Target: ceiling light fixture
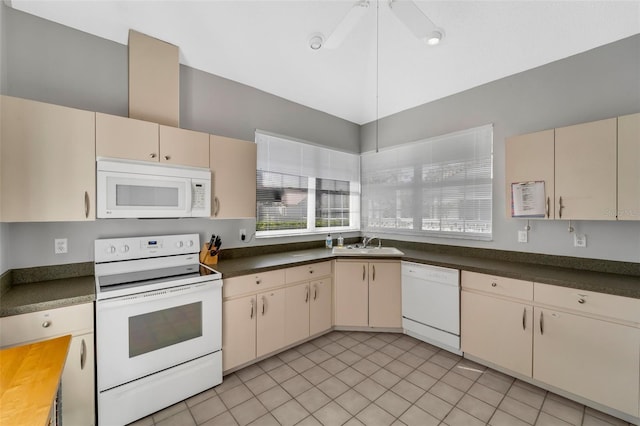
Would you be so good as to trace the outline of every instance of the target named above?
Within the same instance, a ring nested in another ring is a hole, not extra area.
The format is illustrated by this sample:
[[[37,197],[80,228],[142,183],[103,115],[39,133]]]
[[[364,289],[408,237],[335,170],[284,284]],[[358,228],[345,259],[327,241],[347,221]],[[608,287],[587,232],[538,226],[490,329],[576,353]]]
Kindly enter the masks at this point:
[[[324,37],[320,34],[313,34],[309,39],[309,48],[313,50],[318,50],[322,48],[324,41]]]
[[[434,46],[440,44],[444,36],[444,31],[436,26],[421,10],[414,1],[406,0],[389,0],[388,5],[396,17],[419,39],[424,41],[427,45]]]

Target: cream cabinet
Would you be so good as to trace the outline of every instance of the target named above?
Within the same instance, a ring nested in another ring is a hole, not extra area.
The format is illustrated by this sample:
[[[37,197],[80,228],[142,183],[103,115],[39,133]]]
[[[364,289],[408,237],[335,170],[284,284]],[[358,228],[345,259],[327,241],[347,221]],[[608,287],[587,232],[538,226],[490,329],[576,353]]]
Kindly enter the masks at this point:
[[[72,335],[70,346],[61,380],[62,398],[62,418],[63,424],[74,425],[95,425],[95,381],[94,377],[95,365],[93,311],[93,303],[78,305],[0,318],[0,346],[7,347],[30,343],[68,334]]]
[[[256,296],[253,295],[231,300],[224,301],[222,305],[223,313],[222,327],[223,361],[223,369],[227,370],[246,363],[250,361],[256,357],[256,327],[257,309]]]
[[[555,201],[556,219],[607,220],[615,220],[616,205],[617,157],[617,118],[603,120],[555,129]]]
[[[96,156],[101,157],[116,158],[196,167],[209,168],[209,134],[162,125],[146,121],[100,113],[96,113]]]
[[[462,271],[461,278],[461,347],[464,352],[529,377],[532,375],[533,313],[532,301],[533,297],[533,283],[529,282]]]
[[[393,260],[364,261],[340,259],[336,261],[335,274],[335,325],[339,326],[360,327],[373,327],[394,328],[401,327],[402,322],[401,303],[401,284],[400,262]]]
[[[258,312],[257,323],[257,332],[256,355],[259,357],[275,351],[286,346],[285,321],[286,323],[286,289],[280,289],[262,293],[257,295]]]
[[[618,220],[640,220],[640,113],[623,116],[618,118],[618,211]]]
[[[256,178],[257,156],[257,145],[253,142],[244,141],[210,134],[210,164],[212,172],[212,217],[217,218],[256,218]]]
[[[332,279],[329,277],[322,279],[310,282],[310,302],[309,325],[309,335],[313,336],[328,330],[332,327]]]
[[[23,99],[2,96],[2,119],[1,126],[2,154],[0,168],[2,221],[9,222],[82,221],[95,219],[95,113]]]
[[[512,216],[512,184],[525,182],[542,181],[545,185],[545,202],[546,206],[545,219],[555,219],[554,188],[555,183],[554,172],[554,129],[512,137],[506,140],[505,149],[506,207],[507,218]]]
[[[534,287],[536,307],[535,311],[533,373],[535,379],[636,417],[640,416],[640,300],[624,297],[535,283]]]
[[[326,261],[224,279],[223,292],[223,368],[226,372],[284,348],[330,329],[332,308],[332,261]]]

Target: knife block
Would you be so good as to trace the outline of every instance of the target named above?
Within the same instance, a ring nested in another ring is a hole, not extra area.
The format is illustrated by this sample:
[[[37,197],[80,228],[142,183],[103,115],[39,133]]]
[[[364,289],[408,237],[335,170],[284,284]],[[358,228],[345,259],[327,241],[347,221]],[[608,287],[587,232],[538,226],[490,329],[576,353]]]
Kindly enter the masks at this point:
[[[214,265],[218,263],[218,254],[211,256],[208,243],[205,243],[202,248],[199,255],[199,259],[200,263],[207,265]]]

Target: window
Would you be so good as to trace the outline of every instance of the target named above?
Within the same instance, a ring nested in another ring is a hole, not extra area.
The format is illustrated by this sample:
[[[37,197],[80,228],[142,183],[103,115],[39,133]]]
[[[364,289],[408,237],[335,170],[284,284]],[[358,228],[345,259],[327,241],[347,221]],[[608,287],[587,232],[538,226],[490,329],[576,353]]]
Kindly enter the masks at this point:
[[[256,228],[258,237],[290,235],[313,233],[328,233],[338,231],[360,230],[360,177],[359,156],[292,140],[262,132],[256,132],[256,140],[258,148],[257,187],[257,217]]]
[[[394,147],[375,153],[362,154],[362,176],[363,226],[366,231],[405,234],[441,236],[490,240],[492,235],[492,150],[493,128],[490,125]]]

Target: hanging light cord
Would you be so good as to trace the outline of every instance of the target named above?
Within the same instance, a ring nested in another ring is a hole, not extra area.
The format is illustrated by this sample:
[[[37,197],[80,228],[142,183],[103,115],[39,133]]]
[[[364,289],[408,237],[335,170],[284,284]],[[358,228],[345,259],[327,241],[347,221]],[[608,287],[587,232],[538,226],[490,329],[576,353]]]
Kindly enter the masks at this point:
[[[376,134],[375,137],[376,153],[380,152],[379,151],[379,0],[376,0],[376,118],[375,130]]]

